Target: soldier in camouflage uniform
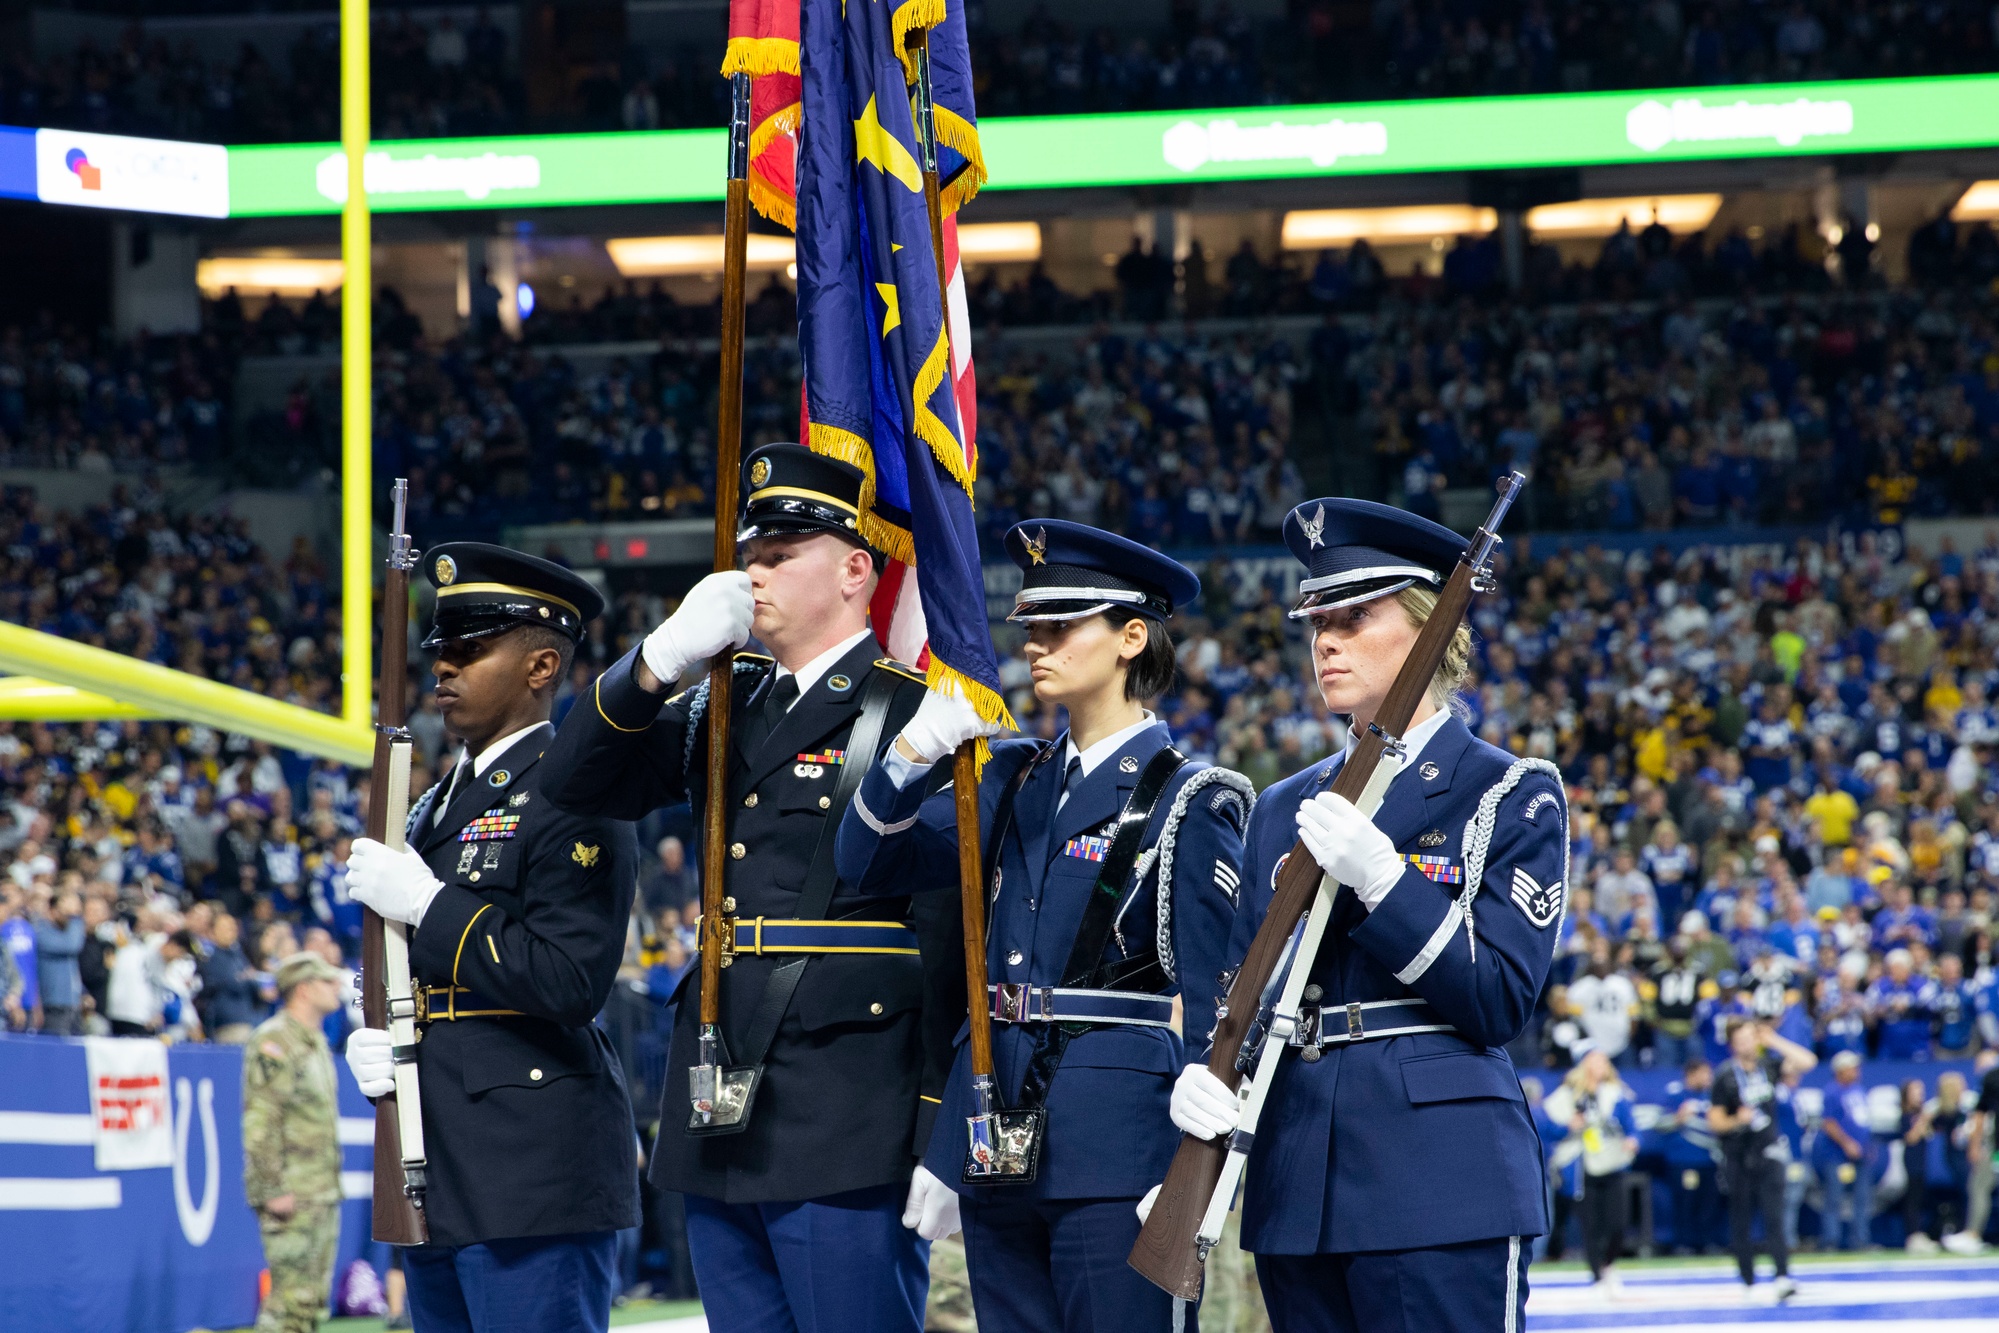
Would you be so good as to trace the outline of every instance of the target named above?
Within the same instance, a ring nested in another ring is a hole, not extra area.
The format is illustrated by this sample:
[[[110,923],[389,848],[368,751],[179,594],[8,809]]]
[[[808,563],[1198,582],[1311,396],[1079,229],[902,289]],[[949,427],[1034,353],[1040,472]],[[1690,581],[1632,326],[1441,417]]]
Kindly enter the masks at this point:
[[[283,1002],[278,1013],[256,1029],[245,1049],[243,1123],[246,1195],[259,1218],[271,1286],[256,1325],[256,1333],[314,1333],[327,1309],[339,1231],[341,1157],[335,1072],[321,1025],[342,1004],[343,973],[316,955],[298,952],[282,961],[275,975]]]

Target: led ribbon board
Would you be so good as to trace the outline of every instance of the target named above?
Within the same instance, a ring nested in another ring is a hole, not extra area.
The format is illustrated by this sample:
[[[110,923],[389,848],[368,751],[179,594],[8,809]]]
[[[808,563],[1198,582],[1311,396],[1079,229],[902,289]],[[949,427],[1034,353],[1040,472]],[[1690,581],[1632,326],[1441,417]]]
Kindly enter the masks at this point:
[[[1999,74],[1956,77],[1076,116],[983,119],[979,129],[993,189],[1049,189],[1793,156],[1999,146]],[[373,209],[384,212],[707,201],[720,199],[723,129],[387,142],[371,145],[364,168]],[[250,146],[227,149],[227,187],[156,211],[210,212],[224,199],[228,217],[337,213],[345,193],[344,158],[336,144]],[[48,145],[37,195],[48,201],[93,202],[84,177]],[[149,207],[130,195],[121,207]]]

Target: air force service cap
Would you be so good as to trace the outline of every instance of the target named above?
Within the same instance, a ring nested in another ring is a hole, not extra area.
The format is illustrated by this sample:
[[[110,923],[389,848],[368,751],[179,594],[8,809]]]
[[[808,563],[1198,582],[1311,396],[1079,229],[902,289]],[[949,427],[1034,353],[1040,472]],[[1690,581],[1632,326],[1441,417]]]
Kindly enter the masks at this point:
[[[864,476],[858,468],[797,443],[781,442],[764,446],[750,453],[745,470],[746,494],[738,541],[745,542],[763,536],[832,533],[880,557],[858,533]]]
[[[1288,614],[1300,618],[1398,592],[1417,583],[1439,590],[1466,550],[1466,540],[1438,523],[1380,503],[1336,497],[1309,500],[1293,509],[1283,522],[1283,537],[1290,551],[1309,571],[1299,585],[1300,603]]]
[[[1163,622],[1200,595],[1200,580],[1191,570],[1173,559],[1129,539],[1082,524],[1054,519],[1029,519],[1015,525],[1004,536],[1005,551],[1023,571],[1023,579],[1010,620],[1025,622],[1067,620],[1115,610]]]
[[[423,555],[424,572],[438,592],[432,630],[421,646],[433,649],[452,639],[488,637],[529,623],[554,629],[580,642],[588,623],[602,614],[606,601],[591,583],[572,571],[550,561],[498,546],[473,541],[442,544]]]

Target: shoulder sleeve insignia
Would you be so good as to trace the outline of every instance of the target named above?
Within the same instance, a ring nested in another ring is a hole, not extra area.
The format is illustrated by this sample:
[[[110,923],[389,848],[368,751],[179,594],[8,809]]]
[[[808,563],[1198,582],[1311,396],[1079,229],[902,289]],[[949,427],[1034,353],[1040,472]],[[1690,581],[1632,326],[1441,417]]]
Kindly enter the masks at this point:
[[[572,858],[575,862],[587,868],[594,867],[599,861],[601,848],[597,845],[589,845],[578,841],[573,847]]]
[[[1523,867],[1516,867],[1513,876],[1510,895],[1514,903],[1537,929],[1545,928],[1554,922],[1560,914],[1563,904],[1564,881],[1557,881],[1551,885],[1544,886]]]
[[[259,1049],[262,1054],[273,1060],[281,1061],[285,1059],[285,1054],[281,1047],[275,1042],[270,1040],[266,1040],[260,1043]]]
[[[1523,811],[1522,818],[1528,822],[1534,822],[1541,811],[1552,806],[1559,806],[1560,800],[1555,794],[1545,791],[1533,794]]]

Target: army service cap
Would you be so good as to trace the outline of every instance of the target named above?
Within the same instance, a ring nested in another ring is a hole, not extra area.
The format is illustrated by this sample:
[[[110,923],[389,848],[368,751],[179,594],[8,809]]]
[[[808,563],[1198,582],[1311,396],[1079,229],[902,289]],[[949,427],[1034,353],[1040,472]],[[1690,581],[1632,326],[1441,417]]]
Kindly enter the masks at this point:
[[[432,630],[421,646],[432,650],[452,639],[488,637],[529,623],[555,629],[580,643],[588,623],[603,613],[605,599],[587,579],[553,562],[496,545],[474,542],[451,542],[432,549],[422,557],[423,572],[438,592]]]
[[[781,442],[763,446],[749,454],[744,470],[745,498],[738,543],[766,536],[832,533],[881,557],[859,534],[864,475],[858,468],[795,443]]]

